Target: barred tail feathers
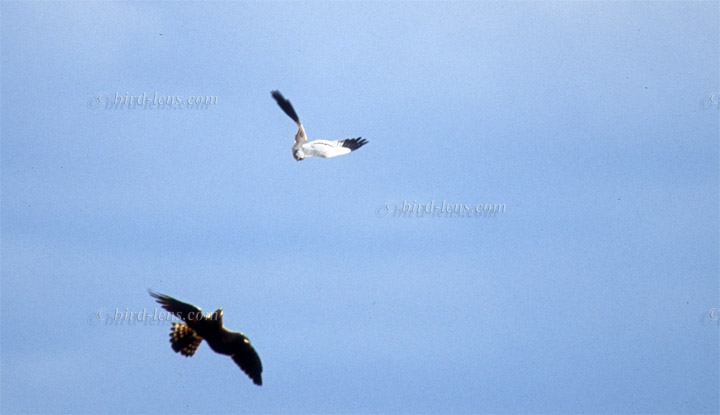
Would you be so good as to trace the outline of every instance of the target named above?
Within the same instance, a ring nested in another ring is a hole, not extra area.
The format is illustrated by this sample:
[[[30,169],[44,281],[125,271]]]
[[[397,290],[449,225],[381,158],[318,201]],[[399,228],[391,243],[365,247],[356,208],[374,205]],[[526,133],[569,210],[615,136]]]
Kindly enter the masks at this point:
[[[196,332],[186,324],[182,323],[173,323],[170,335],[170,341],[173,350],[187,357],[189,357],[193,355],[203,340],[202,337],[198,336]]]

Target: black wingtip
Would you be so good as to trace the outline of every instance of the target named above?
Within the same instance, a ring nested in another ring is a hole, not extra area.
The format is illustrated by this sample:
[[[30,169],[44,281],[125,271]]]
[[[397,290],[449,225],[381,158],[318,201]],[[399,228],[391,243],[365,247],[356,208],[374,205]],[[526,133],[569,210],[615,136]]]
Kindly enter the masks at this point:
[[[299,118],[291,104],[289,100],[285,99],[283,95],[277,90],[274,90],[270,92],[272,96],[276,101],[277,103],[286,114],[298,124],[300,123]]]
[[[363,137],[357,137],[359,138],[347,139],[343,140],[342,146],[349,149],[353,151],[363,146],[369,142],[367,140],[362,138]]]
[[[168,305],[168,302],[173,300],[173,298],[163,294],[154,291],[150,289],[148,289],[148,294],[155,299],[157,303],[161,304],[164,308]]]

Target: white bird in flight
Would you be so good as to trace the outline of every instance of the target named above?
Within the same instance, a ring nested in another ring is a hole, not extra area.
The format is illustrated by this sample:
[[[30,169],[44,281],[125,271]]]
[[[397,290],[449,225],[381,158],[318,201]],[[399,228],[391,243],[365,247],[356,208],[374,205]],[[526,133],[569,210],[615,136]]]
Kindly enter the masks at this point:
[[[324,158],[328,158],[349,153],[361,147],[368,142],[360,137],[357,138],[343,139],[331,141],[327,140],[316,140],[308,142],[303,126],[289,100],[285,99],[279,91],[275,90],[272,95],[280,107],[298,126],[298,130],[295,136],[295,143],[292,148],[293,156],[298,162],[305,158],[315,156]]]

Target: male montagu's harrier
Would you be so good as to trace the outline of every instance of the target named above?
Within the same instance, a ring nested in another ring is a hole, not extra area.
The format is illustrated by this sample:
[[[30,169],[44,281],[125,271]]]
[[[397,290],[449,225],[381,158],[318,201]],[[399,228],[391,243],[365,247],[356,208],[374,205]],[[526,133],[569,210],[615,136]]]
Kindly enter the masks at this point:
[[[298,126],[298,130],[295,136],[295,143],[292,148],[293,156],[297,161],[303,160],[304,158],[316,156],[324,158],[328,158],[349,153],[361,147],[368,142],[360,137],[336,140],[332,141],[326,140],[316,140],[308,142],[303,126],[289,100],[285,99],[281,93],[277,91],[272,91],[272,95],[280,107]]]

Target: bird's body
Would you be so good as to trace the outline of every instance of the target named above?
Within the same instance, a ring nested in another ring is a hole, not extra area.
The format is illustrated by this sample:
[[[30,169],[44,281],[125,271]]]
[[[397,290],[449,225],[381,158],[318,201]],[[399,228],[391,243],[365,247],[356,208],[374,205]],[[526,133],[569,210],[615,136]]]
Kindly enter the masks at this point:
[[[215,353],[231,356],[241,369],[258,385],[262,385],[262,366],[259,356],[243,333],[231,331],[224,328],[222,321],[223,312],[221,307],[212,314],[203,315],[201,309],[168,296],[150,291],[150,295],[165,309],[181,319],[185,323],[173,323],[170,342],[174,351],[188,357],[193,355],[204,339]]]
[[[298,130],[295,136],[295,142],[292,148],[293,157],[298,161],[308,157],[317,157],[328,158],[349,153],[361,147],[367,143],[367,140],[360,138],[362,137],[337,140],[315,140],[307,143],[307,137],[303,126],[289,100],[285,99],[279,91],[272,91],[272,96],[281,108],[298,126]]]

